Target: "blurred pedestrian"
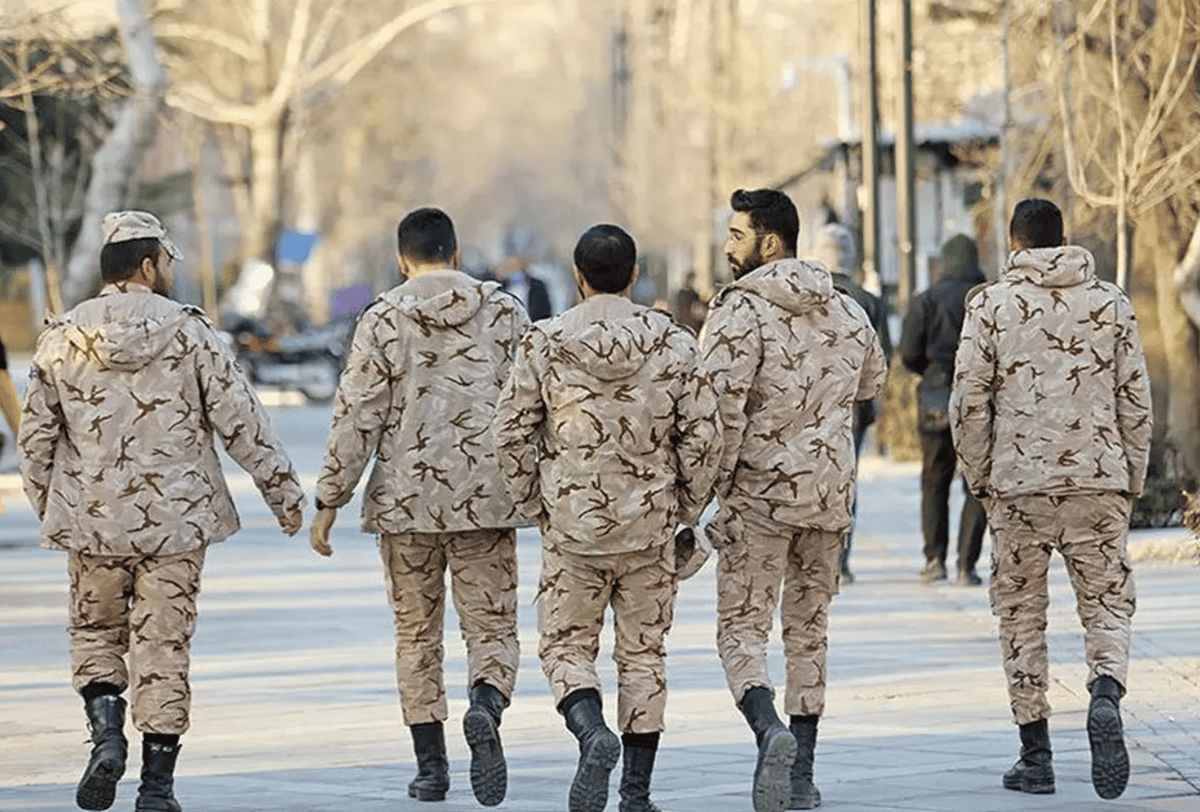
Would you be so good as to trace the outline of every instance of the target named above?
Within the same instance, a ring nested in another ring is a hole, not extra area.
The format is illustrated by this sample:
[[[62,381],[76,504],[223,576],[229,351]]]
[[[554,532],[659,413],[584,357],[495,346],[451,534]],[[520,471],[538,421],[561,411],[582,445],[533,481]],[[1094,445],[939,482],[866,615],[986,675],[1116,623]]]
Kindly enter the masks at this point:
[[[817,234],[813,247],[813,259],[824,264],[829,271],[835,289],[850,296],[863,308],[879,339],[885,363],[890,360],[892,350],[886,305],[881,298],[864,289],[854,276],[857,262],[857,250],[852,233],[842,224],[834,222],[825,225]],[[877,420],[880,408],[878,397],[855,403],[853,433],[856,464],[868,429]],[[854,577],[849,565],[853,533],[852,528],[847,534],[840,561],[842,583],[854,583]],[[856,514],[857,499],[852,508],[852,516]]]
[[[917,428],[922,452],[921,511],[925,564],[918,577],[927,584],[945,579],[949,536],[949,494],[957,470],[948,409],[967,292],[987,279],[979,268],[976,242],[965,235],[956,235],[948,240],[941,250],[940,275],[935,285],[911,299],[904,318],[899,351],[904,367],[921,376],[918,386]],[[983,582],[976,571],[987,523],[985,512],[963,479],[964,500],[960,517],[957,551],[957,584],[977,587]]]
[[[548,289],[544,281],[529,272],[529,263],[521,256],[510,256],[498,265],[495,270],[496,277],[504,290],[519,300],[525,307],[531,321],[536,321],[548,318],[554,315]]]
[[[817,724],[824,709],[828,606],[839,585],[841,552],[851,524],[855,484],[854,404],[877,397],[887,372],[879,341],[866,313],[850,296],[837,291],[825,267],[795,258],[800,218],[792,201],[780,191],[735,191],[725,251],[735,279],[714,300],[702,338],[705,366],[719,395],[725,445],[717,488],[720,510],[708,533],[718,551],[718,649],[733,697],[755,734],[759,752],[752,797],[756,812],[816,808],[821,795],[812,781]],[[785,709],[790,716],[790,730],[776,715],[766,653],[773,614],[780,603],[787,674]]]
[[[67,551],[70,578],[69,633],[74,687],[84,699],[93,748],[75,798],[84,810],[110,807],[127,758],[122,691],[131,686],[132,716],[143,741],[141,782],[135,807],[138,812],[180,812],[172,787],[180,737],[190,726],[189,652],[196,621],[196,601],[207,546],[238,531],[239,521],[212,438],[215,433],[230,456],[251,475],[285,533],[292,535],[301,527],[303,494],[296,474],[254,392],[216,328],[199,309],[170,300],[171,264],[181,256],[157,218],[146,212],[123,211],[104,217],[100,268],[104,286],[98,295],[52,321],[38,339],[19,437],[25,491],[40,516],[42,545]]]
[[[397,228],[398,258],[403,283],[376,298],[360,318],[336,396],[328,443],[317,485],[317,512],[310,531],[310,544],[319,555],[332,555],[329,534],[340,508],[349,502],[369,460],[376,459],[363,496],[363,530],[378,534],[395,627],[397,679],[404,722],[410,729],[419,772],[407,789],[419,801],[443,801],[450,784],[443,723],[448,714],[443,675],[443,635],[446,568],[467,650],[470,704],[462,723],[471,754],[470,778],[475,798],[485,806],[500,804],[507,791],[507,771],[498,728],[513,691],[518,665],[516,602],[515,508],[505,489],[490,430],[494,407],[517,345],[530,322],[518,302],[495,282],[481,282],[459,271],[459,254],[453,222],[438,208],[420,208],[403,217]]]
[[[675,293],[672,309],[673,315],[677,322],[691,330],[695,336],[699,334],[707,314],[707,302],[695,288],[696,273],[690,270],[686,275],[683,284]]]
[[[1095,260],[1085,248],[1065,244],[1061,211],[1050,201],[1033,198],[1016,204],[1010,225],[1010,256],[1002,279],[971,298],[959,347],[951,408],[955,445],[971,492],[984,500],[995,541],[990,597],[999,628],[1012,713],[1020,731],[1021,757],[1002,779],[1007,789],[1040,794],[1055,791],[1046,694],[1049,681],[1046,639],[1047,573],[1052,549],[1065,560],[1084,631],[1090,701],[1086,723],[1091,751],[1091,779],[1098,796],[1109,800],[1123,794],[1130,773],[1118,703],[1125,691],[1135,590],[1127,543],[1132,503],[1143,491],[1152,431],[1151,397],[1144,355],[1131,302],[1120,288],[1095,277]]]
[[[534,325],[524,340],[497,409],[495,430],[500,457],[511,490],[523,514],[538,521],[543,531],[543,567],[537,602],[542,665],[559,712],[579,742],[580,758],[568,798],[569,812],[602,812],[607,802],[608,778],[624,745],[624,768],[620,784],[621,812],[658,812],[650,797],[651,775],[664,722],[666,695],[664,639],[671,625],[678,578],[674,532],[678,522],[693,523],[709,501],[721,449],[715,395],[707,378],[698,372],[699,352],[694,338],[665,315],[629,301],[636,274],[636,248],[631,236],[615,225],[596,225],[582,235],[574,251],[575,278],[584,300],[554,320]],[[605,725],[596,659],[606,610],[612,606],[618,683],[617,714],[621,740]]]

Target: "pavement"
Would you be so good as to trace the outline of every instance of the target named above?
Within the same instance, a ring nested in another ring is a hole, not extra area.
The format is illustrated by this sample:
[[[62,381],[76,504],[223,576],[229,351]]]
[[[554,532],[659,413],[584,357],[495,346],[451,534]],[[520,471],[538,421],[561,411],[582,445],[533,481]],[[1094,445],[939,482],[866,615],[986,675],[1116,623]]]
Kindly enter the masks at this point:
[[[1013,810],[1200,810],[1200,650],[1196,630],[1200,590],[1194,543],[1182,530],[1141,531],[1132,537],[1139,597],[1124,715],[1133,773],[1121,799],[1102,802],[1091,789],[1081,634],[1064,568],[1057,559],[1052,571],[1049,633],[1056,795],[1032,796],[1003,790],[1000,776],[1015,760],[1020,743],[1008,709],[996,632],[985,588],[920,584],[919,468],[866,456],[860,478],[859,521],[852,560],[857,582],[842,589],[831,610],[827,711],[820,728],[815,771],[826,809],[848,812],[1009,812]],[[391,620],[374,540],[358,531],[356,504],[343,511],[332,537],[336,555],[328,561],[310,552],[305,537],[281,536],[246,475],[229,468],[244,530],[209,552],[193,653],[193,727],[184,738],[175,790],[187,812],[378,812],[479,810],[469,788],[468,756],[459,721],[466,708],[466,659],[451,608],[445,641],[451,719],[447,726],[452,787],[445,803],[411,801],[405,789],[415,769],[395,690]],[[0,485],[8,511],[0,516],[0,812],[66,812],[72,810],[75,785],[88,751],[81,704],[70,688],[67,654],[65,557],[36,547],[37,519],[17,489],[10,466]],[[751,812],[750,783],[756,756],[751,733],[731,701],[715,650],[715,583],[713,562],[681,587],[669,648],[667,723],[653,780],[653,798],[664,812]],[[537,531],[519,532],[521,665],[516,694],[501,726],[509,767],[509,797],[495,809],[528,812],[563,811],[578,750],[554,709],[536,658],[534,593],[540,564]],[[315,482],[329,409],[279,404],[270,409],[308,488]],[[610,632],[605,633],[600,663],[610,724],[616,704]],[[139,759],[134,751],[113,810],[132,810]],[[774,642],[771,672],[783,680],[782,649]],[[615,770],[608,809],[617,810]]]

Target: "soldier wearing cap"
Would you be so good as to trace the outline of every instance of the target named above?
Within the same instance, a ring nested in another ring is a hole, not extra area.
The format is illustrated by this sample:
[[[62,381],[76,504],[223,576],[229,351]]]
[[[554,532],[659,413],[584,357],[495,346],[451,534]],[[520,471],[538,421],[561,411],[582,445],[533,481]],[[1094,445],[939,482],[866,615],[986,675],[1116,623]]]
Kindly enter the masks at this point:
[[[39,513],[42,546],[67,551],[70,582],[69,635],[74,687],[83,697],[94,749],[77,789],[76,802],[84,810],[110,807],[126,762],[123,691],[130,687],[133,723],[143,736],[141,783],[136,812],[179,812],[172,781],[181,735],[189,728],[189,654],[202,566],[207,546],[234,534],[241,526],[212,440],[215,432],[229,455],[251,475],[285,533],[293,534],[301,528],[303,493],[292,465],[274,434],[267,415],[224,342],[201,310],[169,300],[172,262],[182,257],[157,218],[145,212],[123,211],[104,217],[100,267],[104,285],[98,296],[51,320],[37,342],[18,440],[25,491]]]

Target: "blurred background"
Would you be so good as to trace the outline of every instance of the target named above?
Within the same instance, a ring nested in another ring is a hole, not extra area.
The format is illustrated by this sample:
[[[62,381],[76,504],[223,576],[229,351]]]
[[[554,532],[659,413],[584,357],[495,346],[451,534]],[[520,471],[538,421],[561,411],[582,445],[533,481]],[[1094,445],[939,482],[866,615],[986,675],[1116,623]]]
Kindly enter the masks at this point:
[[[1047,196],[1064,209],[1071,239],[1095,252],[1103,274],[1133,296],[1154,378],[1156,433],[1151,490],[1139,511],[1143,525],[1178,521],[1181,491],[1195,492],[1200,464],[1200,215],[1200,7],[1192,0],[419,0],[0,0],[0,335],[12,356],[30,352],[43,319],[96,292],[100,216],[119,208],[144,208],[160,215],[188,257],[176,271],[174,296],[205,308],[226,326],[228,311],[249,309],[279,337],[353,317],[373,296],[396,284],[395,224],[411,208],[436,204],[455,220],[469,274],[503,278],[513,266],[545,283],[554,313],[573,303],[570,253],[579,232],[598,221],[619,222],[638,240],[644,281],[634,293],[642,303],[669,306],[688,278],[702,304],[730,277],[722,252],[730,192],[737,188],[776,187],[790,193],[803,214],[802,253],[821,225],[838,220],[855,234],[859,278],[888,302],[895,338],[909,296],[936,279],[940,246],[959,232],[977,240],[983,269],[994,278],[1004,263],[1007,214],[1022,197]],[[875,447],[898,459],[913,458],[912,380],[895,364]]]

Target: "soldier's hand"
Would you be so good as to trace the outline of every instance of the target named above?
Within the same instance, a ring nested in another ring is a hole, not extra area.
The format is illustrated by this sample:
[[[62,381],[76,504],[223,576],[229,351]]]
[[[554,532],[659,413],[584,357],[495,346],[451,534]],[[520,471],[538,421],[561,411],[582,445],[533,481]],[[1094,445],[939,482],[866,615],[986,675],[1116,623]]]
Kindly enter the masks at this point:
[[[317,553],[323,556],[328,557],[332,555],[333,551],[329,541],[329,535],[337,515],[337,508],[331,507],[323,507],[317,511],[310,525],[310,546]]]
[[[301,504],[297,503],[289,508],[286,514],[279,519],[279,524],[284,533],[289,536],[294,536],[301,528],[303,524],[303,513]]]

